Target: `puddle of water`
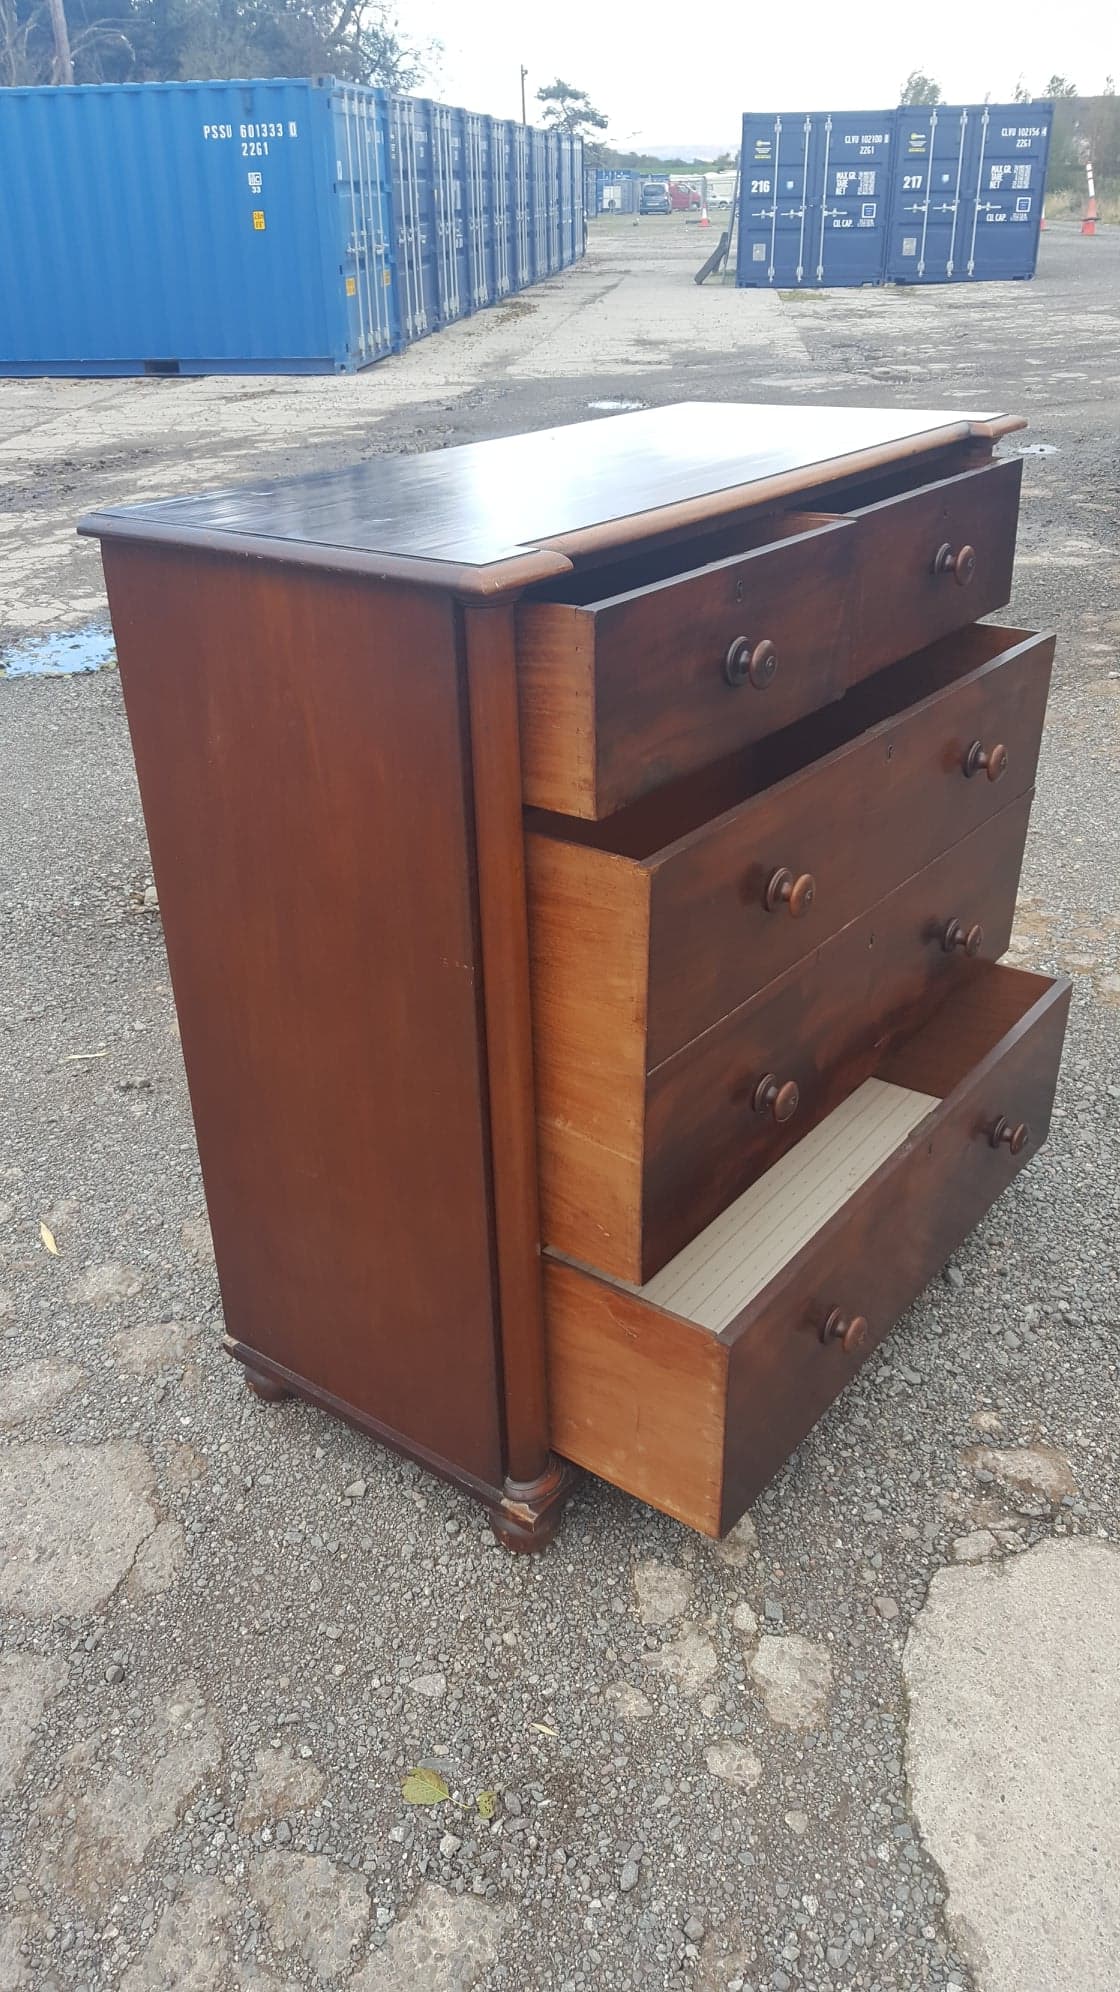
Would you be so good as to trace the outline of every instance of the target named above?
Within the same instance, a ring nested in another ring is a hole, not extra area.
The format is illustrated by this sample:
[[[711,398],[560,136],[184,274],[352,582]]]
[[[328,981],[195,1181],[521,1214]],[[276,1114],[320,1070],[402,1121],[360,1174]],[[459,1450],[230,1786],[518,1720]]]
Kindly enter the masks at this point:
[[[67,675],[97,671],[116,661],[113,633],[98,624],[89,624],[78,630],[51,634],[27,639],[0,652],[0,675],[11,677],[30,675]]]
[[[1033,443],[1025,445],[1019,445],[1016,452],[1022,456],[1047,456],[1060,453],[1059,447],[1045,443]]]
[[[639,400],[621,399],[606,399],[593,401],[587,405],[589,409],[598,412],[635,412],[643,410],[647,404]]]

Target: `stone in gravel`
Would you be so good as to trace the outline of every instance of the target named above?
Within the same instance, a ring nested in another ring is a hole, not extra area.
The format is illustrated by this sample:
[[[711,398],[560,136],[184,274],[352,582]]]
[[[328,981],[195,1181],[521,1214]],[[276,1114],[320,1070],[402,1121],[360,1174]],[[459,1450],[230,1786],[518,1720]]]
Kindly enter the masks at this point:
[[[0,1375],[0,1425],[12,1425],[22,1422],[50,1409],[73,1391],[83,1379],[81,1367],[41,1359]]]
[[[629,1682],[621,1681],[605,1689],[605,1698],[613,1704],[625,1722],[634,1723],[648,1720],[653,1712],[652,1704],[641,1690]]]
[[[371,1911],[366,1883],[358,1876],[339,1868],[324,1856],[274,1852],[261,1855],[250,1875],[250,1886],[274,1946],[283,1951],[296,1949],[319,1978],[332,1981],[351,1966],[354,1953],[363,1940]]]
[[[739,1739],[723,1738],[705,1749],[705,1762],[711,1775],[724,1782],[749,1789],[759,1781],[763,1767],[761,1761],[754,1751]]]
[[[68,1677],[68,1669],[62,1661],[18,1652],[8,1652],[0,1656],[0,1799],[12,1791],[47,1703],[62,1689]]]
[[[808,1816],[804,1811],[792,1810],[784,1814],[784,1821],[788,1828],[798,1837],[803,1837],[808,1830],[809,1820]]]
[[[239,1973],[235,1979],[230,1952],[229,1926],[239,1906],[233,1891],[216,1878],[187,1876],[175,1900],[163,1912],[154,1937],[141,1958],[123,1976],[120,1992],[226,1992],[235,1983],[244,1984]]]
[[[719,1561],[731,1568],[744,1568],[760,1552],[756,1527],[750,1514],[746,1512],[721,1541],[715,1544],[715,1554]]]
[[[952,1544],[952,1559],[958,1563],[975,1563],[983,1561],[993,1555],[997,1546],[996,1539],[993,1533],[986,1529],[978,1529],[955,1539]]]
[[[1055,1505],[1077,1493],[1077,1486],[1068,1459],[1053,1446],[1040,1444],[1002,1449],[986,1447],[973,1449],[965,1456],[973,1466],[989,1473],[1004,1486],[1012,1490],[1039,1496]]]
[[[764,1636],[750,1662],[750,1670],[761,1691],[770,1717],[778,1725],[792,1729],[806,1729],[816,1726],[823,1720],[831,1685],[831,1661],[826,1648],[797,1634]]]
[[[45,1845],[39,1869],[41,1880],[73,1896],[88,1909],[105,1911],[131,1879],[150,1846],[173,1828],[188,1800],[220,1760],[221,1748],[216,1721],[191,1681],[183,1683],[151,1722],[141,1760],[131,1772],[120,1764],[104,1772],[94,1765],[92,1744],[81,1741],[63,1759],[63,1779],[38,1809]]]
[[[343,1500],[354,1501],[364,1498],[367,1491],[367,1483],[362,1479],[356,1479],[343,1490]]]
[[[451,1833],[444,1833],[439,1843],[439,1851],[443,1859],[449,1860],[460,1851],[463,1843],[461,1838]]]
[[[683,1933],[689,1942],[698,1943],[703,1939],[705,1932],[705,1924],[701,1918],[694,1914],[690,1914],[683,1924]]]
[[[687,1608],[692,1594],[692,1580],[683,1569],[651,1559],[639,1563],[634,1570],[634,1585],[637,1597],[637,1613],[641,1623],[650,1626],[663,1626],[680,1617]]]
[[[718,1664],[716,1652],[710,1640],[695,1627],[687,1625],[676,1641],[646,1658],[651,1670],[663,1673],[676,1681],[685,1695],[696,1695],[716,1673]]]
[[[882,1619],[889,1622],[897,1619],[899,1612],[897,1601],[892,1597],[885,1595],[878,1595],[873,1600],[875,1609]]]
[[[114,1358],[120,1365],[141,1376],[151,1376],[166,1368],[179,1366],[183,1363],[198,1332],[195,1324],[149,1323],[124,1329],[114,1336],[110,1345]]]
[[[348,1992],[470,1992],[482,1973],[498,1961],[503,1915],[495,1904],[470,1894],[456,1895],[431,1882],[423,1884],[411,1909],[391,1927],[383,1951],[374,1955],[349,1983]]]
[[[186,1558],[186,1538],[184,1528],[178,1521],[170,1519],[160,1523],[146,1542],[141,1545],[129,1580],[128,1593],[139,1597],[161,1593],[170,1588],[181,1572]]]
[[[758,1633],[758,1617],[749,1604],[744,1602],[735,1607],[732,1617],[732,1622],[736,1631],[750,1639],[754,1639]]]
[[[28,1933],[26,1921],[16,1917],[0,1925],[0,1992],[18,1992],[30,1982],[20,1951]]]
[[[265,1749],[257,1750],[237,1820],[239,1830],[250,1835],[268,1822],[279,1820],[313,1806],[324,1791],[324,1778],[314,1763],[294,1756],[287,1749]]]
[[[624,1894],[631,1892],[637,1886],[640,1879],[640,1867],[638,1861],[628,1860],[623,1865],[620,1872],[619,1883],[620,1892]]]
[[[96,1307],[112,1306],[139,1294],[142,1284],[142,1277],[136,1269],[117,1262],[107,1262],[86,1267],[69,1288],[69,1297],[75,1302]]]
[[[0,1289],[0,1321],[4,1321],[11,1317],[14,1312],[14,1302],[11,1293],[5,1289]]]
[[[0,1455],[0,1511],[6,1518],[5,1554],[0,1561],[0,1603],[35,1616],[84,1615],[105,1602],[126,1574],[141,1543],[153,1532],[157,1518],[151,1502],[155,1482],[150,1461],[139,1445],[115,1442],[97,1447],[27,1444]]]
[[[183,1223],[180,1234],[182,1243],[188,1255],[200,1263],[214,1264],[214,1251],[209,1221],[207,1215],[203,1212]]]
[[[412,1692],[430,1699],[440,1699],[446,1692],[447,1684],[445,1675],[441,1672],[434,1672],[411,1679],[408,1684]]]

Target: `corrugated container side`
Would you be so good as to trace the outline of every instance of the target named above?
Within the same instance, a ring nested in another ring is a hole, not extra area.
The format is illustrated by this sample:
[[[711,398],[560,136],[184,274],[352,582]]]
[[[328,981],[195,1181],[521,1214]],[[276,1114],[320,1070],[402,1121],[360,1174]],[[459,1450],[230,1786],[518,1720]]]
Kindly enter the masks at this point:
[[[532,183],[530,160],[530,133],[527,127],[514,124],[511,186],[514,215],[514,288],[521,289],[532,283],[534,277]]]
[[[509,295],[513,287],[513,253],[511,192],[510,179],[512,156],[511,128],[507,121],[492,120],[491,125],[494,283],[494,297],[499,299]]]
[[[738,249],[738,282],[746,286],[826,287],[880,282],[884,265],[895,127],[894,112],[746,114],[741,155],[741,204]]]
[[[62,372],[259,370],[280,364],[314,369],[351,364],[335,211],[325,208],[320,189],[333,170],[329,92],[307,82],[249,82],[235,84],[133,85],[0,91],[0,369]]]

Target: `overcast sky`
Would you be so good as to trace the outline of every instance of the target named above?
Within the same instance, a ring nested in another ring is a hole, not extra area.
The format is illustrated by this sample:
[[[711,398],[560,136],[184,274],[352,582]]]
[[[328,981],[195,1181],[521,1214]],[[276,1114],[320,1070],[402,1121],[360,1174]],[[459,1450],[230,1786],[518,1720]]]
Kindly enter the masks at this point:
[[[903,0],[848,0],[846,7],[815,0],[711,0],[705,5],[692,0],[398,0],[401,27],[417,36],[435,36],[445,44],[439,70],[425,87],[445,101],[504,117],[520,116],[520,64],[529,67],[528,96],[558,75],[586,91],[610,119],[608,142],[625,151],[651,144],[735,144],[742,110],[859,109],[893,105],[908,71],[920,66],[937,79],[948,102],[1010,99],[1020,75],[1038,91],[1053,73],[1065,74],[1086,93],[1099,91],[1110,69],[1120,82],[1120,4],[1108,0],[944,0],[920,7]]]

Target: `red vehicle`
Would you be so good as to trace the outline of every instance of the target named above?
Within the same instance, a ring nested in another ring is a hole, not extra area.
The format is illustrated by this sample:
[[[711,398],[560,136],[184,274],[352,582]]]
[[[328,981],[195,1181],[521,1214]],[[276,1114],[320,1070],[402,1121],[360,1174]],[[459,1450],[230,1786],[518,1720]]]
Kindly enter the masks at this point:
[[[694,188],[670,181],[669,186],[670,203],[673,211],[688,210],[701,207],[701,194]]]

